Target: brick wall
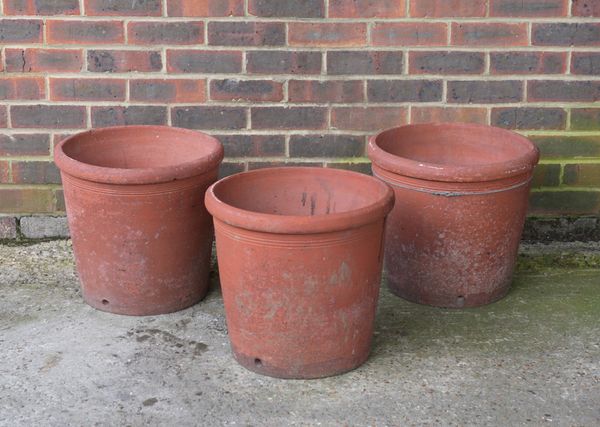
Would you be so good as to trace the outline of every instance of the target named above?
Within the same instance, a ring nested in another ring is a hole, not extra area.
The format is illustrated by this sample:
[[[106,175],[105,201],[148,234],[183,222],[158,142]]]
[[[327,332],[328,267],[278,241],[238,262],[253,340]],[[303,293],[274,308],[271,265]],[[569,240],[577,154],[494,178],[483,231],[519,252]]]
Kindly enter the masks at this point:
[[[544,156],[535,178],[531,213],[553,215],[598,214],[600,207],[600,0],[0,0],[3,15],[0,19],[0,212],[7,214],[51,213],[64,211],[59,175],[51,160],[53,143],[85,128],[129,124],[162,124],[204,130],[219,137],[227,149],[222,174],[279,164],[309,164],[369,171],[365,150],[366,137],[376,130],[401,124],[434,121],[463,121],[490,124],[520,131],[538,143]]]

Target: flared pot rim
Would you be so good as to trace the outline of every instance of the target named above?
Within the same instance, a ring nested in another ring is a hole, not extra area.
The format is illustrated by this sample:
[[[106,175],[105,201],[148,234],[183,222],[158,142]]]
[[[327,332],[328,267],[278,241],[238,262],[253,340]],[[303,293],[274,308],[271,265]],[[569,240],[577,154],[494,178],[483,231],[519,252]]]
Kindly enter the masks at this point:
[[[189,178],[201,175],[218,167],[224,156],[224,150],[222,144],[215,138],[205,133],[199,131],[168,126],[148,125],[127,125],[92,129],[75,134],[68,137],[54,147],[54,162],[61,172],[80,179],[99,183],[123,185],[156,184]],[[98,138],[105,134],[125,137],[132,132],[138,134],[142,132],[155,133],[162,133],[166,135],[178,134],[191,138],[196,137],[202,139],[202,144],[209,145],[208,154],[203,156],[173,165],[139,168],[123,168],[100,166],[78,160],[68,155],[65,151],[65,146],[75,143],[79,140],[93,137]]]
[[[426,123],[422,124],[411,124],[387,129],[369,138],[368,149],[368,155],[375,166],[390,172],[404,176],[431,181],[454,182],[483,182],[500,180],[521,175],[530,175],[538,162],[540,157],[539,149],[527,138],[509,130],[487,125],[464,123]],[[419,128],[431,131],[432,128],[441,133],[448,129],[502,135],[512,144],[520,144],[523,150],[522,154],[506,161],[468,165],[455,165],[420,161],[395,155],[381,148],[378,142],[381,137],[389,133],[410,130],[418,130]]]
[[[278,167],[261,169],[235,174],[222,179],[211,186],[207,191],[205,197],[205,203],[208,210],[216,220],[237,228],[264,233],[300,235],[325,233],[342,231],[360,227],[384,219],[392,209],[394,204],[394,194],[392,189],[385,183],[371,176],[351,171],[318,167]],[[379,191],[375,201],[365,206],[343,212],[335,213],[311,215],[280,215],[257,212],[233,206],[219,199],[216,193],[220,186],[226,185],[235,180],[240,180],[259,175],[272,176],[275,181],[282,174],[310,174],[325,178],[332,176],[347,176],[361,181]]]

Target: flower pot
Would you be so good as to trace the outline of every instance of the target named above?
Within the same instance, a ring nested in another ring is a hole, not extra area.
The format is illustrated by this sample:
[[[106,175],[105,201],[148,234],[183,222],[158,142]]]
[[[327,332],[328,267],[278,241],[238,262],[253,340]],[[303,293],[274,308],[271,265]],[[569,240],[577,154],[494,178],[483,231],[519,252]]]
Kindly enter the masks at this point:
[[[84,299],[88,304],[100,310],[129,315],[152,315],[176,311],[194,304],[204,296],[207,290],[213,234],[211,219],[203,203],[204,192],[216,179],[224,149],[216,139],[198,132],[159,126],[130,126],[87,131],[66,139],[55,147],[55,161],[61,172],[70,231]]]
[[[410,301],[442,307],[472,307],[490,303],[503,297],[509,290],[527,209],[532,171],[539,159],[538,149],[527,139],[510,131],[487,126],[464,124],[424,124],[406,126],[387,130],[370,139],[368,150],[374,175],[391,186],[396,194],[396,204],[389,218],[386,233],[386,266],[388,285],[394,293]]]
[[[334,375],[356,368],[366,360],[369,353],[381,276],[384,221],[393,204],[393,192],[384,184],[371,177],[348,171],[302,167],[265,169],[234,175],[217,182],[206,192],[206,206],[214,217],[218,261],[230,340],[235,357],[240,364],[253,371],[266,375],[284,378],[314,378]]]

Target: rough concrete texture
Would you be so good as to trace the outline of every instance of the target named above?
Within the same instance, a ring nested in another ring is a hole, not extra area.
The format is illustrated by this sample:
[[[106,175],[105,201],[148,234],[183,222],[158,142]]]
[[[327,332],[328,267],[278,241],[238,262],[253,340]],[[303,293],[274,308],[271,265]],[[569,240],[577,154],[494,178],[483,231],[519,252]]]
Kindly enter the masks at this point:
[[[69,232],[67,218],[63,216],[59,217],[41,216],[32,216],[28,217],[20,217],[20,226],[21,232],[25,238],[36,239],[55,237],[69,237]]]
[[[0,246],[0,426],[61,425],[359,425],[528,425],[591,426],[600,424],[600,270],[570,270],[548,269],[518,273],[512,292],[502,301],[480,309],[446,310],[411,304],[382,291],[372,355],[363,367],[339,377],[307,381],[287,381],[254,375],[234,362],[229,348],[223,308],[216,276],[207,299],[192,308],[170,315],[140,318],[113,315],[88,308],[81,300],[69,241],[55,241],[26,246]]]

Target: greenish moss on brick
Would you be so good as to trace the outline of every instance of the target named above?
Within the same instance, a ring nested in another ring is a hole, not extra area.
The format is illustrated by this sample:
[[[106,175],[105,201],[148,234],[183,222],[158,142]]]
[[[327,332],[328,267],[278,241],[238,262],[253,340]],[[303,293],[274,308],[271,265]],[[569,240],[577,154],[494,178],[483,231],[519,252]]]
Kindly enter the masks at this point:
[[[531,136],[530,138],[540,149],[542,158],[551,159],[555,158],[592,157],[600,157],[600,135],[588,136]]]
[[[571,113],[571,130],[600,130],[600,108],[588,108],[586,109],[573,109]]]
[[[549,187],[557,187],[560,183],[560,179],[561,165],[557,164],[540,164],[535,168],[532,183],[532,188]]]
[[[48,213],[54,211],[54,198],[52,189],[24,189],[4,188],[0,190],[0,212],[7,213]]]
[[[595,187],[600,188],[600,163],[596,164],[569,164],[565,165],[563,181],[564,185],[588,187]]]
[[[536,215],[597,215],[600,210],[600,191],[543,191],[539,192],[532,192],[530,200],[530,213]]]

